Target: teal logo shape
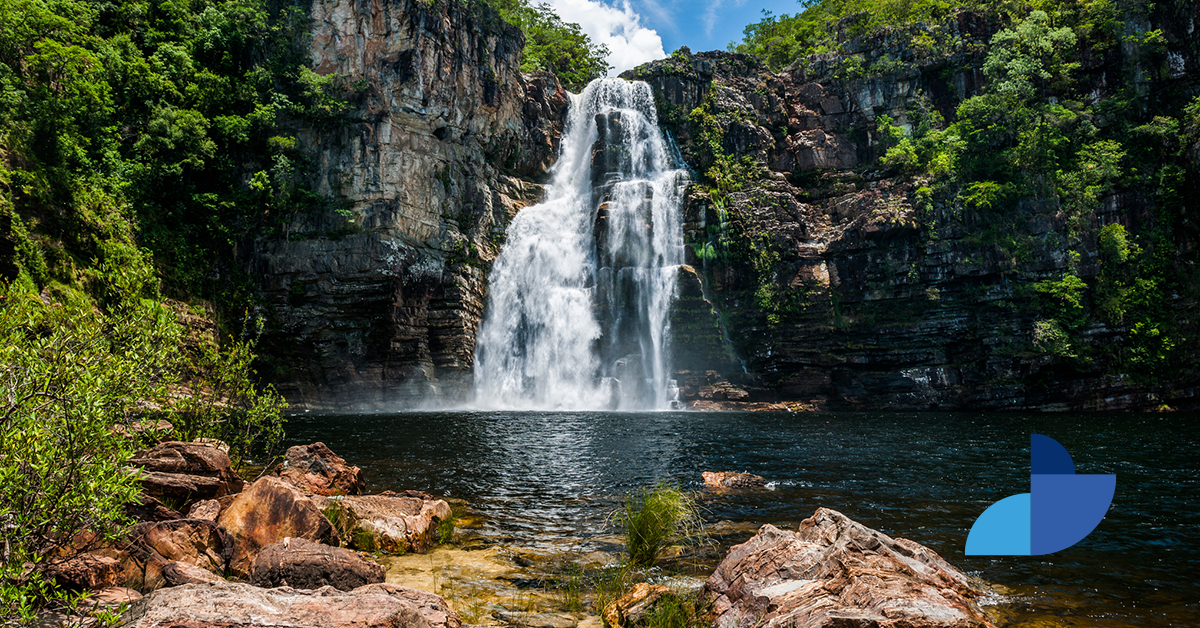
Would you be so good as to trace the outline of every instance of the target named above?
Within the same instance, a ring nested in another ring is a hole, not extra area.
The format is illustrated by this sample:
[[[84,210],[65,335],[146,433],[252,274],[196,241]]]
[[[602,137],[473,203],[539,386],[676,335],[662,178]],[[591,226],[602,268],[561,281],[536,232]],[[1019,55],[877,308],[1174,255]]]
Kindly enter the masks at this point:
[[[1061,444],[1046,435],[1031,434],[1031,492],[1010,496],[991,505],[977,518],[967,537],[965,555],[1046,555],[1065,549],[1079,542],[1094,530],[1107,513],[1115,492],[1116,474],[1075,474],[1071,456]]]

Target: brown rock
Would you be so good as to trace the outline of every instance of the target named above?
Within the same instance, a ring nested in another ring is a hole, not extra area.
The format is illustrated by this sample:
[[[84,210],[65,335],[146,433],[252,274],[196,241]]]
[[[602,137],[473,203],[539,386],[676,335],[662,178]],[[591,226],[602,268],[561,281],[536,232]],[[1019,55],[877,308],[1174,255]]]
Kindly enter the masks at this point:
[[[125,504],[124,509],[126,514],[132,519],[143,522],[166,521],[184,518],[183,514],[166,506],[154,497],[143,493],[137,497],[136,501]]]
[[[208,444],[170,441],[139,452],[128,462],[131,466],[142,469],[145,476],[142,481],[145,492],[153,496],[181,500],[186,505],[200,499],[212,499],[240,491],[245,483],[232,471],[229,457],[218,448]]]
[[[223,573],[233,552],[234,542],[228,533],[214,522],[200,519],[182,519],[174,521],[139,524],[131,531],[129,548],[134,557],[145,563],[153,561],[162,565],[174,561],[181,561],[217,573]]]
[[[269,626],[280,628],[460,628],[460,617],[439,596],[390,584],[370,584],[347,593],[328,587],[310,591],[286,588],[264,589],[241,583],[220,582],[206,585],[186,585],[159,590],[137,601],[123,617],[127,628],[232,628]]]
[[[217,500],[201,500],[192,505],[188,512],[188,518],[210,521],[216,521],[221,511],[221,503]]]
[[[346,549],[327,546],[302,539],[287,538],[262,549],[253,562],[250,581],[254,585],[263,587],[286,586],[303,589],[316,589],[327,585],[348,592],[363,585],[384,582],[386,569],[382,566],[364,559],[355,552]]]
[[[117,585],[121,571],[119,561],[109,557],[91,553],[83,553],[53,564],[46,570],[46,574],[60,586],[72,590],[96,589],[110,587]]]
[[[452,510],[444,500],[434,500],[425,493],[407,491],[405,495],[383,495],[351,496],[321,501],[323,508],[338,508],[339,529],[346,530],[355,549],[367,551],[403,552],[425,552],[436,544],[439,524],[452,516]]]
[[[218,522],[234,538],[234,549],[229,568],[236,576],[247,577],[254,559],[260,549],[288,537],[301,538],[314,541],[322,541],[330,538],[332,526],[314,502],[294,487],[277,478],[267,476],[261,478],[234,500],[220,515]]]
[[[619,599],[609,604],[604,610],[604,617],[609,626],[613,628],[627,628],[644,624],[647,616],[662,597],[671,593],[667,587],[657,584],[653,585],[643,582],[636,585]]]
[[[287,451],[285,460],[276,467],[275,472],[280,478],[307,493],[322,495],[358,495],[366,488],[358,467],[348,465],[345,460],[334,453],[324,443],[319,442],[308,445],[291,446]]]
[[[855,522],[835,511],[821,508],[791,533],[767,524],[748,542],[733,547],[704,585],[701,599],[711,603],[715,625],[730,628],[797,626],[853,628],[994,628],[975,601],[987,593],[931,550],[909,540],[891,538]]]
[[[180,561],[172,561],[162,566],[161,571],[166,586],[178,586],[186,584],[201,584],[210,583],[222,580],[220,577],[210,571],[192,564]]]
[[[767,485],[765,478],[754,474],[743,472],[702,472],[702,477],[706,486],[728,488],[763,488]]]

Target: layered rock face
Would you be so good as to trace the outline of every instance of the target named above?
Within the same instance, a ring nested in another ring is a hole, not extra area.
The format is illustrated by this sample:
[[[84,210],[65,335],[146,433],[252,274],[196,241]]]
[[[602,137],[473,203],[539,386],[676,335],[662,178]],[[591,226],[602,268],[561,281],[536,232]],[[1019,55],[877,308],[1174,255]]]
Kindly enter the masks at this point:
[[[483,310],[486,273],[504,237],[505,226],[519,208],[539,198],[539,180],[554,157],[568,97],[552,75],[521,75],[519,66],[523,35],[489,10],[448,0],[378,0],[368,3],[316,0],[311,7],[313,30],[310,51],[316,73],[337,76],[356,93],[356,109],[349,123],[301,130],[299,140],[313,151],[316,191],[329,202],[325,210],[295,216],[286,238],[256,241],[247,261],[268,306],[268,326],[259,349],[268,358],[269,376],[293,406],[329,408],[384,405],[437,395],[453,397],[465,394],[473,359],[474,338]]]
[[[747,369],[731,364],[719,349],[694,350],[695,334],[677,335],[676,368],[685,400],[696,401],[695,374],[716,371],[749,393],[745,402],[801,402],[804,408],[979,409],[1081,410],[1194,406],[1200,386],[1195,377],[1174,372],[1153,382],[1129,374],[1110,361],[1069,362],[1039,348],[1035,282],[1060,278],[1070,271],[1093,283],[1101,266],[1094,234],[1073,245],[1064,210],[1026,200],[1010,208],[1027,248],[1005,248],[1006,233],[987,233],[974,214],[952,198],[930,197],[930,179],[883,168],[878,116],[888,115],[903,128],[914,127],[923,113],[935,110],[952,122],[959,102],[981,92],[987,44],[1000,27],[979,15],[963,12],[936,29],[890,30],[843,43],[844,54],[813,55],[785,72],[773,73],[754,57],[722,52],[692,54],[686,50],[621,75],[649,82],[655,90],[661,124],[676,137],[685,159],[697,172],[711,175],[689,189],[684,210],[688,260],[704,281],[688,308],[701,312],[706,299],[722,314],[723,337],[730,338]],[[1150,230],[1155,210],[1148,194],[1119,189],[1104,199],[1086,232],[1113,223]],[[1077,76],[1096,100],[1107,95],[1136,61],[1110,51],[1089,57]],[[1180,68],[1199,64],[1194,38],[1175,16],[1159,15],[1141,28],[1162,28]],[[1130,326],[1091,324],[1076,335],[1087,347],[1103,347],[1129,338]],[[1196,320],[1180,313],[1172,323],[1186,342],[1175,350],[1196,355]],[[1173,312],[1196,311],[1196,298],[1181,290],[1168,296]],[[1190,90],[1186,72],[1159,79],[1172,90]],[[939,42],[935,54],[914,44],[924,30]],[[711,176],[715,170],[742,184],[724,186]],[[1180,256],[1189,254],[1186,242],[1178,243]],[[714,152],[729,158],[718,164]]]

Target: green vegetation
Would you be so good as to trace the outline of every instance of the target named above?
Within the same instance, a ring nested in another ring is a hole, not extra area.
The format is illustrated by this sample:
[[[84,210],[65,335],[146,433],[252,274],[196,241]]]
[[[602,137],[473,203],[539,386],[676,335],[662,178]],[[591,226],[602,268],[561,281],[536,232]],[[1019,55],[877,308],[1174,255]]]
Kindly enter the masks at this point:
[[[549,4],[543,3],[533,6],[526,0],[484,0],[491,6],[508,22],[520,28],[526,36],[526,43],[522,53],[521,71],[525,72],[548,71],[555,73],[566,88],[576,92],[581,91],[591,80],[605,76],[610,67],[606,59],[610,51],[606,45],[594,43],[582,31],[579,24],[564,22],[553,10]]]
[[[702,524],[696,504],[692,497],[677,487],[662,481],[653,488],[644,488],[633,492],[627,496],[622,510],[617,515],[626,532],[629,558],[632,565],[651,566],[669,545],[693,542],[698,539],[702,530]]]

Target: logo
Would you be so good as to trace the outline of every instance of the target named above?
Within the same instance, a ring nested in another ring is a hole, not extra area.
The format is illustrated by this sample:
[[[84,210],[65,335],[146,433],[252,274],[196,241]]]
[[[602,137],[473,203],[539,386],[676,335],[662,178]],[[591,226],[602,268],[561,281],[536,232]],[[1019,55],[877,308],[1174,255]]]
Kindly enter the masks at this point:
[[[1010,496],[991,505],[980,515],[971,528],[966,543],[965,555],[1045,555],[1068,548],[1086,537],[1106,515],[1114,495],[1116,474],[1075,474],[1072,458],[1063,446],[1052,438],[1039,434],[1031,434],[1031,492]]]

